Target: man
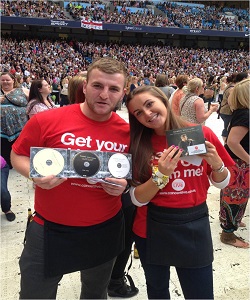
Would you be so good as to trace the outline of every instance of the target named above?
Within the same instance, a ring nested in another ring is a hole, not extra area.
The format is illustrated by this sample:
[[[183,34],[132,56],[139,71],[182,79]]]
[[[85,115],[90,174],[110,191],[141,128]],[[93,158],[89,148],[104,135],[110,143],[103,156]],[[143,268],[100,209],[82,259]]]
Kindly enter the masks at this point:
[[[184,156],[188,156],[188,146],[192,146],[193,145],[193,141],[192,139],[188,139],[187,135],[186,134],[182,134],[180,138],[181,138],[181,140],[178,145],[179,147],[179,148],[183,149],[183,154]]]
[[[124,249],[124,221],[121,209],[121,195],[125,190],[127,183],[126,179],[106,178],[110,182],[119,184],[119,186],[103,183],[92,184],[81,178],[58,178],[52,174],[45,177],[32,179],[36,185],[35,198],[35,209],[36,213],[26,232],[26,243],[20,260],[21,278],[20,299],[55,299],[59,282],[64,274],[76,271],[81,271],[82,289],[80,299],[107,299],[107,288],[116,256]],[[112,58],[101,58],[89,67],[83,90],[86,98],[84,103],[67,106],[35,115],[24,128],[17,142],[13,145],[11,157],[14,168],[25,177],[29,177],[30,165],[30,147],[40,147],[121,152],[127,153],[129,141],[129,126],[125,121],[112,111],[123,97],[125,92],[126,70],[122,64]]]

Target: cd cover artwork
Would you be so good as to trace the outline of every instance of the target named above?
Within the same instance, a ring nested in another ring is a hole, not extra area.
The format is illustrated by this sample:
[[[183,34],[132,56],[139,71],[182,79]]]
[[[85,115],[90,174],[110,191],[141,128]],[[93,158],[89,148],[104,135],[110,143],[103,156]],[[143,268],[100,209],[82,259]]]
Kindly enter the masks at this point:
[[[90,151],[73,150],[57,148],[48,148],[32,147],[30,155],[30,177],[41,177],[50,175],[54,175],[58,177],[77,178],[93,178],[99,181],[107,177],[132,179],[132,158],[131,154],[126,154],[114,152]]]
[[[174,130],[170,130],[166,132],[167,142],[170,147],[172,145],[179,146],[179,148],[183,149],[182,157],[185,156],[189,156],[194,155],[203,154],[207,152],[205,144],[205,140],[201,125],[196,125],[198,126],[193,126]]]

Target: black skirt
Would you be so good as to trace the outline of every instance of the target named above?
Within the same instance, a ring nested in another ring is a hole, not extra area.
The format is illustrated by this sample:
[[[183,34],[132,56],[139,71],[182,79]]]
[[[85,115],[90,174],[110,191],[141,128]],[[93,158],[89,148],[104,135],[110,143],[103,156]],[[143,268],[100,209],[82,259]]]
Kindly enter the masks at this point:
[[[151,264],[171,266],[187,268],[197,268],[206,266],[212,263],[213,259],[213,249],[211,233],[209,221],[208,208],[206,202],[201,205],[189,208],[168,208],[156,206],[151,203],[148,205],[147,226],[147,263]]]
[[[123,213],[121,210],[117,215],[107,221],[97,225],[83,227],[71,226],[65,226],[44,220],[44,235],[45,257],[45,276],[48,277],[65,274],[90,268],[100,265],[116,257],[124,248],[124,222]]]

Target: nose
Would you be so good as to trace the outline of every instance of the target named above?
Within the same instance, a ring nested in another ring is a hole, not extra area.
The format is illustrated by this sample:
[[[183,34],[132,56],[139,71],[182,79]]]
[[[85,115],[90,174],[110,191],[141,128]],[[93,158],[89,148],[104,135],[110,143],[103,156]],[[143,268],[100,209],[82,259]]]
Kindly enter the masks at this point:
[[[103,99],[107,99],[108,97],[108,88],[103,88],[100,94],[100,97]]]
[[[149,109],[145,109],[144,108],[143,113],[146,117],[149,117],[151,114],[151,110]]]

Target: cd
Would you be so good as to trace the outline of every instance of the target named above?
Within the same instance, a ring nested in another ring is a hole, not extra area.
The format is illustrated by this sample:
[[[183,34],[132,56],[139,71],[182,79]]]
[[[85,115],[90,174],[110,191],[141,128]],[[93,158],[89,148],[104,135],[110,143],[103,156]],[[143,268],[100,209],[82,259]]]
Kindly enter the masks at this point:
[[[52,149],[42,149],[34,155],[33,160],[33,167],[37,173],[38,173],[42,176],[55,175],[57,175],[63,170],[64,166],[64,158],[60,152],[56,150]]]
[[[97,155],[92,152],[87,152],[81,151],[74,156],[73,161],[73,167],[76,173],[81,176],[84,177],[89,177],[93,176],[99,171],[100,167],[100,161]]]
[[[122,178],[126,177],[130,170],[130,163],[128,159],[125,155],[120,153],[116,153],[111,156],[108,162],[108,166],[109,170],[112,175],[113,176],[117,178]]]

